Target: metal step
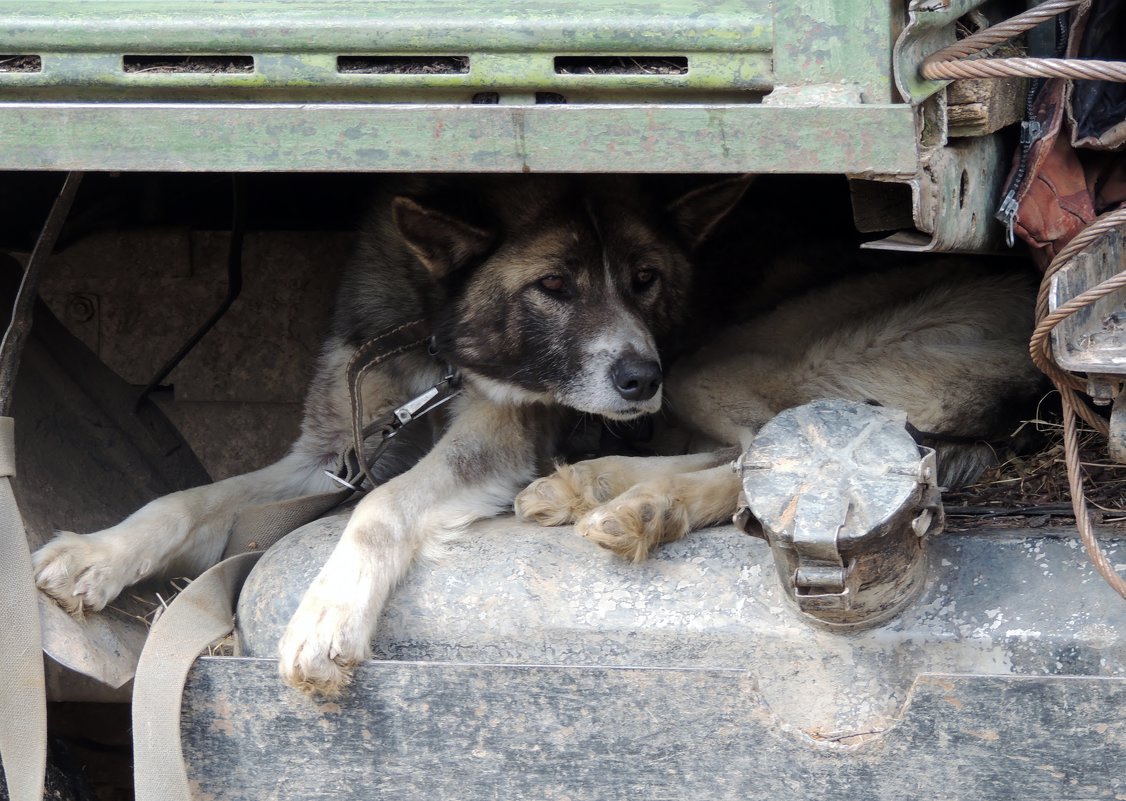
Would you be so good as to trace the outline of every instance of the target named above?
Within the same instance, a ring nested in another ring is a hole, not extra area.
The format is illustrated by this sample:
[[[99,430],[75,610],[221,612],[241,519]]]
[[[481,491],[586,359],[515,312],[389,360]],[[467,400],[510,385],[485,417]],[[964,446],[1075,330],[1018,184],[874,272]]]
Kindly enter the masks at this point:
[[[247,582],[239,606],[239,638],[245,655],[196,661],[184,700],[184,742],[190,776],[204,798],[354,798],[355,787],[376,791],[397,787],[423,798],[731,798],[754,787],[753,797],[806,799],[831,790],[843,798],[891,797],[892,787],[913,797],[980,799],[1100,797],[1125,786],[1126,739],[1117,705],[1126,699],[1126,609],[1093,569],[1069,530],[1027,530],[940,536],[933,541],[922,598],[894,620],[866,632],[843,634],[810,627],[787,605],[767,545],[726,526],[694,534],[662,549],[647,564],[631,565],[575,536],[570,528],[542,529],[506,517],[475,526],[439,565],[416,566],[381,618],[375,653],[383,660],[361,665],[354,685],[340,702],[316,703],[280,685],[273,660],[276,642],[304,589],[337,539],[342,517],[308,525],[266,555]],[[1113,561],[1126,538],[1103,542]],[[942,788],[938,795],[915,795],[919,787]],[[292,769],[277,769],[299,752]]]

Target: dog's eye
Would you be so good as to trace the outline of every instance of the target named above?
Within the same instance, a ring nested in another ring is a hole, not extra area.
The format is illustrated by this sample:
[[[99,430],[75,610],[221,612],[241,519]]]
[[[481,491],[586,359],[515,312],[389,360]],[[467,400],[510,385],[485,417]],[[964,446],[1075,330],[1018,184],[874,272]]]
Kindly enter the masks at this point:
[[[642,290],[652,285],[659,275],[656,270],[648,268],[644,268],[637,271],[634,276],[634,286],[636,290]]]
[[[545,289],[554,293],[564,292],[567,287],[565,279],[558,275],[553,274],[545,277],[540,280],[540,285]]]

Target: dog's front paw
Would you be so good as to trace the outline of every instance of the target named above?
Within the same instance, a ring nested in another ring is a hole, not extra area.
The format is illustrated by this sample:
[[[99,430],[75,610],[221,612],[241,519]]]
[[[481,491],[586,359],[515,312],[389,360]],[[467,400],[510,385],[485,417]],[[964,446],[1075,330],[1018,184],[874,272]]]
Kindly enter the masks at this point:
[[[71,532],[60,532],[56,538],[34,553],[32,559],[36,585],[69,613],[80,619],[86,611],[100,611],[128,585],[138,580],[140,571],[131,568],[130,560],[124,560],[118,549],[104,539],[91,535],[81,536]]]
[[[657,492],[645,491],[633,491],[592,511],[577,522],[575,528],[580,535],[621,556],[636,562],[644,561],[653,547],[661,543],[674,541],[686,535],[690,529],[689,515],[683,504],[674,497]]]
[[[318,598],[310,594],[306,596],[287,628],[279,647],[280,652],[279,673],[286,684],[307,694],[335,698],[351,680],[355,667],[370,655],[369,644],[371,633],[368,627],[353,610],[342,604]]]
[[[619,494],[626,487],[619,487],[607,465],[608,459],[597,459],[559,467],[553,474],[536,480],[517,496],[514,506],[516,513],[520,516],[544,526],[553,526],[571,524],[588,512]]]

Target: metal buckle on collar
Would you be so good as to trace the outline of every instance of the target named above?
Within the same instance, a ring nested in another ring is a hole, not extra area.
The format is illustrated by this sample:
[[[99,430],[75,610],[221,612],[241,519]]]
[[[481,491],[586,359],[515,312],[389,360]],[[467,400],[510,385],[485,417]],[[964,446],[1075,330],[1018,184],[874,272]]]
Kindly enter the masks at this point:
[[[383,432],[384,440],[394,436],[405,426],[417,419],[434,411],[461,393],[461,376],[455,368],[448,368],[446,376],[437,384],[394,410],[389,421]]]
[[[374,485],[370,475],[370,466],[378,462],[392,439],[406,426],[434,411],[458,395],[462,390],[460,374],[453,367],[448,367],[445,376],[439,383],[397,408],[389,414],[368,424],[361,433],[361,439],[366,439],[378,432],[382,438],[371,452],[358,449],[356,442],[349,446],[341,456],[337,471],[327,470],[323,471],[326,476],[343,488],[356,492],[365,492],[364,482]]]
[[[329,470],[323,470],[324,475],[341,486],[354,492],[358,492],[362,491],[360,487],[357,486],[343,477]]]

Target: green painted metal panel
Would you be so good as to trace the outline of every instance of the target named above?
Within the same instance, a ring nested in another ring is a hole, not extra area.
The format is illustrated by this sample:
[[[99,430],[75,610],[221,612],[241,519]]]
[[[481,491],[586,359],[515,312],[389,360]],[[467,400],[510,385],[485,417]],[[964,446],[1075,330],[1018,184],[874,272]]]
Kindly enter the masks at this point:
[[[900,12],[892,5],[853,0],[776,3],[763,0],[368,0],[356,2],[257,0],[39,0],[0,0],[0,53],[30,58],[0,60],[0,167],[19,169],[205,170],[730,171],[913,174],[916,168],[915,133],[908,106],[896,106],[890,84],[890,54]],[[340,58],[434,58],[419,69],[400,63],[398,71],[347,71]],[[586,66],[564,69],[558,58],[586,58]],[[602,69],[590,60],[617,58],[620,69]],[[169,57],[157,66],[142,59]]]
[[[355,2],[292,0],[181,0],[175,3],[132,0],[5,0],[0,3],[0,40],[9,52],[32,52],[47,47],[54,51],[175,52],[449,52],[478,49],[483,41],[494,51],[558,50],[591,52],[618,51],[768,51],[771,47],[771,3],[767,0],[584,0],[570,3],[547,0],[361,0]]]
[[[903,10],[896,3],[861,0],[794,0],[776,3],[774,19],[774,47],[775,77],[777,85],[844,84],[856,87],[865,102],[884,103],[893,102],[891,54],[896,28],[902,25]]]
[[[743,104],[719,105],[620,105],[530,106],[338,104],[0,104],[0,169],[33,169],[217,171],[692,172],[779,172],[783,173],[912,174],[917,169],[912,111],[905,105],[790,108]]]
[[[47,52],[39,51],[42,69],[35,72],[0,72],[0,100],[144,99],[177,99],[187,96],[240,101],[292,99],[409,101],[419,90],[459,92],[457,99],[467,103],[476,91],[556,91],[564,94],[622,92],[658,97],[674,93],[720,91],[766,93],[772,86],[770,55],[762,53],[694,53],[684,57],[689,65],[683,74],[646,72],[644,62],[631,73],[557,73],[555,58],[571,52],[459,52],[469,65],[465,73],[392,72],[388,73],[339,72],[336,53],[255,54],[252,72],[212,72],[147,70],[125,71],[122,54]],[[676,54],[659,54],[658,59]]]
[[[448,2],[391,0],[343,3],[189,0],[178,4],[97,0],[20,3],[0,0],[0,52],[38,58],[36,70],[0,69],[0,98],[11,100],[144,99],[309,100],[409,100],[414,90],[460,90],[463,103],[476,91],[629,92],[658,95],[686,91],[769,91],[771,84],[772,13],[766,0],[659,0],[653,3],[586,0],[582,3],[512,2]],[[466,69],[439,75],[432,69],[405,69],[393,74],[359,74],[338,69],[339,56],[458,56]],[[126,59],[146,56],[237,56],[246,60],[246,70],[173,69],[165,66],[128,69]],[[562,75],[554,60],[560,56],[601,56],[621,59],[626,71],[583,69]],[[661,70],[637,60],[671,58],[685,61],[683,72]]]

